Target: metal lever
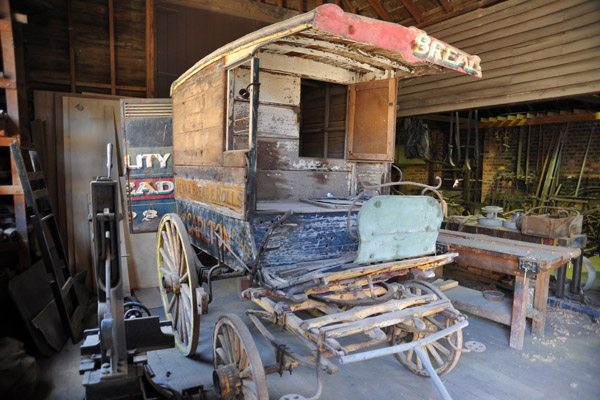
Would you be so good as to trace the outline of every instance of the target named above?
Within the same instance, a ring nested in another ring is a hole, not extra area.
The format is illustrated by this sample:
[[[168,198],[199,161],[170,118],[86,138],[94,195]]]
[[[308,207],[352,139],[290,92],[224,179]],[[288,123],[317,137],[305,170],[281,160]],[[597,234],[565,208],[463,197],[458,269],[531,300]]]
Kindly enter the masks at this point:
[[[107,173],[106,177],[109,178],[111,177],[112,161],[112,143],[108,143],[107,146],[107,164],[106,162],[107,169]]]

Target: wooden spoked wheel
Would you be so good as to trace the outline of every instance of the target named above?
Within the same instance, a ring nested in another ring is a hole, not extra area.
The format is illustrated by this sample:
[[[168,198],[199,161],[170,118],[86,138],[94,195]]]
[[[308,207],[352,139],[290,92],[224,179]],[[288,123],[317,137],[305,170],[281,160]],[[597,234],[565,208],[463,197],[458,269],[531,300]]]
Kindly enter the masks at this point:
[[[198,286],[198,279],[195,265],[196,257],[188,238],[185,226],[179,216],[171,213],[164,216],[160,223],[157,235],[157,260],[159,287],[166,316],[172,323],[177,347],[186,356],[194,353],[198,344],[200,319],[197,309],[197,300],[194,292]]]
[[[223,398],[228,399],[261,400],[269,400],[264,368],[258,351],[250,332],[242,320],[236,314],[225,314],[218,319],[215,325],[213,336],[213,356],[214,364],[213,381],[218,394]]]
[[[435,315],[421,318],[417,321],[413,320],[393,326],[391,346],[411,342],[421,339],[453,325],[455,321],[442,315],[442,312]],[[436,372],[440,376],[446,374],[454,368],[460,357],[461,352],[456,349],[462,349],[462,328],[450,335],[421,347],[423,351],[428,357]],[[430,376],[414,350],[411,350],[394,354],[399,362],[412,372],[420,376]],[[412,293],[416,295],[423,295],[433,293],[442,299],[447,299],[446,295],[438,288],[431,284],[421,281],[407,281],[402,284]]]

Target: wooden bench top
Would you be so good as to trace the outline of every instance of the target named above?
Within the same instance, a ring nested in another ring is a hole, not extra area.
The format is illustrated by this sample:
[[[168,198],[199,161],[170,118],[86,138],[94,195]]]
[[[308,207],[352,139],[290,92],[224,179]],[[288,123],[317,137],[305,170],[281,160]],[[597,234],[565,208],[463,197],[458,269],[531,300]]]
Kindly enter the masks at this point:
[[[523,257],[536,260],[541,270],[555,269],[571,259],[580,255],[580,250],[571,248],[538,244],[494,237],[486,235],[444,230],[440,230],[437,242],[448,246],[449,250],[459,252],[458,262],[484,269],[513,274],[518,271],[518,260]],[[486,262],[482,262],[485,258]]]

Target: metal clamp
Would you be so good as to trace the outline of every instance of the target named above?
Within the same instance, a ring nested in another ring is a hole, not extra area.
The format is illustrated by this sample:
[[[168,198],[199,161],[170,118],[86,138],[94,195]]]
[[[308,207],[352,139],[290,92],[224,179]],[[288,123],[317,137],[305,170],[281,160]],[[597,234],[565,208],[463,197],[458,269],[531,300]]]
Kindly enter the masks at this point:
[[[531,258],[527,257],[520,257],[519,260],[518,268],[526,273],[531,273],[535,274],[539,273],[540,269],[539,268],[539,264],[536,259]]]
[[[436,255],[440,255],[448,253],[449,249],[448,250],[448,245],[444,243],[436,242]]]

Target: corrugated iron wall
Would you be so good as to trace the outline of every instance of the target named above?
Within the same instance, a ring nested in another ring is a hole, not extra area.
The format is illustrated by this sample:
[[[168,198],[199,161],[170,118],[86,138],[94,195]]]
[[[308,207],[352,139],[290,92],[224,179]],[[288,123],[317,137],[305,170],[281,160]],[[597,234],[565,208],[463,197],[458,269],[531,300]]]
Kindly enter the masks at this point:
[[[498,105],[596,93],[600,90],[600,0],[510,0],[494,6],[469,13],[426,28],[427,33],[463,50],[480,56],[483,73],[482,80],[452,72],[443,75],[399,81],[398,116],[408,116]]]

